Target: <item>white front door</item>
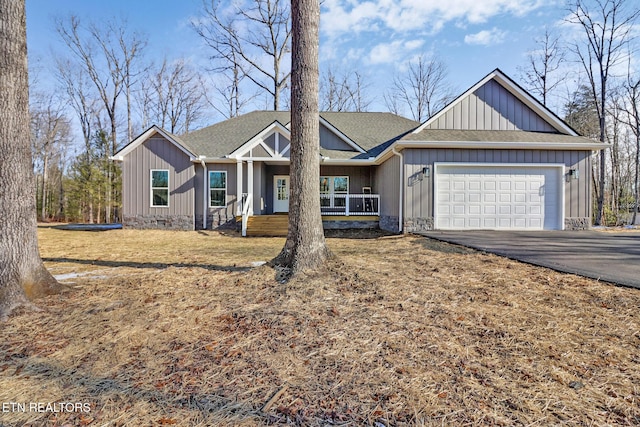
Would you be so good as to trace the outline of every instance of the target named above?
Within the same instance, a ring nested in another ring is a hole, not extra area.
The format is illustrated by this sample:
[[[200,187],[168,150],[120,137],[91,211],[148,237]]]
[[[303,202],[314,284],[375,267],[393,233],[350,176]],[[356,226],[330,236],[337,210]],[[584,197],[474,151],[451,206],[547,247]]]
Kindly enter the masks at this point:
[[[274,175],[274,197],[273,212],[275,213],[288,212],[289,206],[289,176],[281,175]]]

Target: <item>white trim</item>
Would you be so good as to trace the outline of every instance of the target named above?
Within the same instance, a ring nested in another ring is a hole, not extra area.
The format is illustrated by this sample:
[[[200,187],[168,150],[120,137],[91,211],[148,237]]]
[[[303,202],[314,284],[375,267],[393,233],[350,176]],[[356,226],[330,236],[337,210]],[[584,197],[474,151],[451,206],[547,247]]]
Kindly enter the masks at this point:
[[[604,144],[595,142],[535,142],[508,142],[486,141],[400,141],[396,144],[396,148],[427,148],[490,149],[510,149],[533,150],[566,150],[571,151],[576,150],[580,151],[589,150],[599,150],[607,148]]]
[[[408,148],[423,148],[427,149],[440,148],[465,149],[497,149],[544,150],[590,151],[597,151],[609,148],[606,144],[595,142],[591,143],[587,142],[563,143],[525,142],[503,142],[481,141],[404,141],[400,140],[386,149],[375,158],[372,164],[381,164],[393,155],[393,150],[402,150]]]
[[[490,168],[494,167],[498,168],[502,167],[509,168],[546,168],[555,169],[559,172],[558,179],[558,185],[560,210],[558,208],[558,214],[559,218],[557,218],[560,230],[564,230],[565,208],[565,191],[563,178],[566,165],[563,163],[503,163],[461,162],[433,162],[433,184],[431,196],[433,200],[433,223],[435,228],[437,223],[438,207],[437,192],[439,175],[437,170],[442,167],[454,167],[458,166],[467,167],[483,167]]]
[[[253,199],[254,187],[254,164],[252,160],[248,160],[247,163],[247,192]],[[249,208],[248,213],[250,217],[254,214],[253,207],[253,202],[247,202],[251,204],[249,204]]]
[[[445,107],[418,127],[412,131],[413,135],[419,133],[450,110],[461,101],[491,80],[496,81],[514,96],[530,108],[540,116],[548,123],[560,132],[573,136],[578,136],[576,132],[536,99],[518,86],[508,77],[498,69],[490,73],[477,83],[450,103]]]
[[[228,176],[227,171],[221,170],[211,170],[207,172],[208,180],[208,185],[207,183],[208,191],[208,208],[222,208],[227,206],[228,181]],[[224,173],[224,180],[225,184],[224,191],[224,201],[223,205],[212,205],[211,191],[214,190],[220,191],[223,188],[211,188],[211,173]]]
[[[392,145],[392,155],[399,156],[399,187],[398,226],[398,232],[401,233],[403,232],[403,222],[404,192],[404,160],[403,153],[396,151],[395,147],[396,146]]]
[[[154,125],[148,129],[129,143],[119,151],[109,158],[112,160],[119,161],[123,161],[125,156],[127,155],[136,148],[157,133],[170,142],[188,156],[192,162],[200,162],[201,158],[197,156],[175,140],[173,136],[161,128],[155,125]]]
[[[285,163],[289,163],[290,159],[288,158],[283,158],[275,157],[277,158],[265,157],[240,157],[236,159],[233,160],[240,161],[259,161],[266,162]]]
[[[150,185],[149,189],[150,193],[149,192],[150,202],[150,208],[166,208],[170,207],[170,169],[150,169],[149,177],[150,179],[149,183]],[[167,205],[155,205],[153,199],[153,189],[165,189],[165,187],[153,187],[153,172],[167,172],[167,188],[166,186],[167,194]]]
[[[365,153],[366,151],[356,143],[325,119],[320,115],[320,124],[322,124],[326,127],[340,139],[360,153]]]
[[[242,201],[243,187],[243,165],[241,160],[237,160],[236,167],[236,215],[238,216],[242,215],[243,206],[241,205]]]
[[[227,156],[231,158],[241,158],[245,160],[248,158],[243,156],[249,155],[251,159],[251,150],[256,146],[261,144],[272,132],[274,133],[278,132],[287,137],[291,132],[279,122],[275,121],[265,128],[255,136]],[[273,153],[272,149],[267,149],[269,154]],[[274,155],[274,158],[279,158]],[[263,147],[267,145],[264,143]]]
[[[265,142],[264,140],[261,140],[258,145],[254,146],[251,150],[251,154],[253,154],[252,151],[255,148],[259,145],[263,147],[267,153],[273,157],[278,157],[278,154],[271,149]],[[280,134],[276,132],[274,135],[278,135]]]

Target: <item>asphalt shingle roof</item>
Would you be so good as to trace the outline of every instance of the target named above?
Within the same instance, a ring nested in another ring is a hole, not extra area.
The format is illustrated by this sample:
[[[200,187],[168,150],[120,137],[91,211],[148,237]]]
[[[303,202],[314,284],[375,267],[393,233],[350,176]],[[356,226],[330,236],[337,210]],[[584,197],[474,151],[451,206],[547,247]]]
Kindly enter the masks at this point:
[[[195,153],[208,157],[222,157],[231,153],[257,135],[267,127],[277,121],[284,125],[288,124],[290,115],[288,112],[266,111],[256,111],[221,122],[181,136],[180,139],[193,149]]]
[[[592,143],[597,142],[584,137],[579,137],[558,133],[511,130],[459,130],[437,129],[426,129],[416,134],[408,133],[399,140],[409,142],[414,141],[427,142],[431,141],[436,142],[512,142],[517,143],[521,142],[542,143]]]
[[[211,158],[222,157],[231,153],[253,138],[276,121],[283,125],[287,125],[290,121],[290,113],[278,111],[254,111],[175,138],[180,143],[195,154]],[[352,152],[347,151],[339,153],[335,150],[321,150],[332,158],[352,158],[356,156],[366,158],[374,156],[373,151],[377,152],[381,144],[388,145],[400,136],[417,127],[419,123],[390,113],[370,112],[322,112],[321,117],[362,148],[373,153],[362,155],[356,151]]]

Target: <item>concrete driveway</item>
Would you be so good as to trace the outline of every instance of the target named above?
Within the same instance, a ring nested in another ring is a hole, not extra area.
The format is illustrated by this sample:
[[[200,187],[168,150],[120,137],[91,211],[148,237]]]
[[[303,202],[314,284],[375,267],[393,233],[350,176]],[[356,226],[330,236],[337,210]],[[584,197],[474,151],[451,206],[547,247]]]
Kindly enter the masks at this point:
[[[476,249],[532,264],[550,268],[558,271],[575,274],[621,285],[640,289],[640,232],[631,231],[614,233],[594,231],[537,231],[533,232],[517,231],[433,231],[420,233],[427,237]]]

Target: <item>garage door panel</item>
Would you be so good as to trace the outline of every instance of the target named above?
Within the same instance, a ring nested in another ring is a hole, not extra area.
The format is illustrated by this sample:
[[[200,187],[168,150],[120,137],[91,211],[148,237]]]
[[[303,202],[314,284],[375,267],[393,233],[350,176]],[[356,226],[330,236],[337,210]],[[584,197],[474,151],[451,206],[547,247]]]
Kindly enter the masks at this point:
[[[560,206],[562,179],[557,167],[540,167],[501,165],[489,167],[465,165],[441,165],[436,169],[437,179],[436,199],[438,204],[435,228],[450,229],[537,229],[548,228],[561,229]],[[443,215],[450,215],[446,220]]]
[[[513,224],[515,228],[527,228],[527,220],[524,218],[514,218]]]
[[[499,189],[502,191],[510,191],[512,187],[512,182],[500,180],[499,183]]]
[[[500,215],[511,215],[512,213],[511,205],[501,205],[500,207],[499,205],[499,210],[498,210]]]
[[[513,228],[511,218],[498,218],[498,227],[501,228],[510,229],[508,228]]]
[[[466,199],[466,194],[463,192],[455,192],[457,193],[452,193],[451,198],[451,202],[455,204],[461,203],[465,203]]]
[[[468,220],[468,225],[472,228],[481,228],[481,219],[478,217],[470,217]]]
[[[452,227],[457,228],[462,228],[465,226],[465,222],[464,218],[455,218],[455,217],[451,219],[451,221]]]

